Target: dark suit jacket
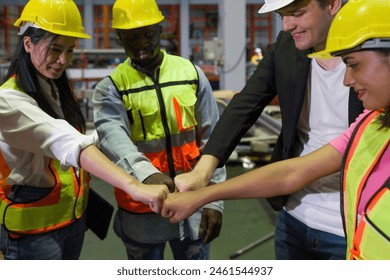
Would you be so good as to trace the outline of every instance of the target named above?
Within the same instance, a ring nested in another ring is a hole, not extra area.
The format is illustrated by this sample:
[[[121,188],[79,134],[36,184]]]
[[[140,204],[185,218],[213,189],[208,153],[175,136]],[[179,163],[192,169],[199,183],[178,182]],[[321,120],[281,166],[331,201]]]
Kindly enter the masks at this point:
[[[213,131],[203,153],[213,155],[220,160],[220,166],[224,165],[235,148],[239,143],[241,138],[260,116],[263,110],[273,99],[277,94],[281,111],[282,123],[282,129],[275,146],[272,156],[272,162],[293,157],[295,144],[297,140],[297,125],[305,95],[311,60],[307,56],[312,50],[301,51],[296,48],[293,39],[289,33],[281,31],[278,36],[277,41],[270,48],[242,91],[234,96],[225,110]],[[349,108],[339,108],[349,112],[349,125],[353,122],[363,109],[362,105],[353,89],[350,89]],[[285,199],[276,201],[274,205],[275,200],[269,200],[275,210],[279,210],[285,203]]]

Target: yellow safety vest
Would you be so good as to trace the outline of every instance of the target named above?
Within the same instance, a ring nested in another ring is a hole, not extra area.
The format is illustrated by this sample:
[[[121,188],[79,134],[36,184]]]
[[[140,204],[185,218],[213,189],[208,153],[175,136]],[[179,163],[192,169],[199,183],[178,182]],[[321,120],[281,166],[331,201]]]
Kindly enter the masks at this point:
[[[141,152],[145,154],[155,167],[173,178],[176,174],[189,171],[200,154],[196,141],[196,133],[195,128],[197,124],[195,113],[195,105],[197,100],[198,74],[194,65],[189,61],[177,56],[169,55],[164,52],[164,58],[157,75],[158,79],[136,70],[130,65],[128,60],[118,66],[110,76],[122,98],[129,120],[131,139]],[[135,213],[152,212],[147,205],[135,201],[126,193],[116,188],[115,193],[119,207]]]
[[[87,204],[89,177],[85,171],[80,169],[78,178],[73,167],[70,167],[67,171],[63,171],[60,166],[60,161],[51,158],[49,166],[55,178],[56,183],[48,195],[37,201],[25,203],[15,203],[8,198],[12,186],[7,183],[7,178],[11,171],[1,152],[0,154],[0,171],[1,175],[0,186],[0,222],[10,233],[19,234],[38,234],[52,231],[70,225],[82,216]],[[21,90],[17,88],[14,78],[10,78],[6,83],[1,86],[2,89],[7,88]]]
[[[390,259],[390,187],[388,183],[381,187],[373,196],[368,203],[358,222],[358,208],[362,192],[366,185],[367,181],[386,150],[389,146],[390,136],[390,129],[379,129],[381,124],[378,121],[378,115],[380,115],[380,111],[373,111],[364,118],[357,126],[353,134],[345,155],[342,175],[343,189],[343,196],[342,209],[347,241],[347,259]]]

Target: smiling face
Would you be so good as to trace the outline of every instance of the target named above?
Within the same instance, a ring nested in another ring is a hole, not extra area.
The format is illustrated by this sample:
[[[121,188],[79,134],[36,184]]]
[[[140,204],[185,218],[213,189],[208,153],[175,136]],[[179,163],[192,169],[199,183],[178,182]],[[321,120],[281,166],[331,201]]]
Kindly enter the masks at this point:
[[[384,53],[385,52],[366,50],[368,51],[362,51],[352,52],[342,57],[347,67],[344,79],[344,86],[353,87],[359,99],[362,101],[365,108],[372,110],[383,108],[390,107],[390,52]]]
[[[153,25],[134,29],[124,30],[118,30],[118,34],[126,53],[134,63],[148,70],[152,70],[161,63],[160,42],[161,26],[157,24]]]
[[[51,79],[58,79],[63,73],[72,60],[73,54],[73,50],[75,46],[76,38],[72,37],[64,36],[59,36],[52,40],[49,38],[42,40],[35,44],[32,42],[30,37],[26,36],[23,39],[26,52],[30,54],[31,60],[32,63],[38,72],[44,77]]]
[[[335,15],[341,7],[341,1],[337,0],[330,0],[326,6],[322,7],[317,0],[303,0],[297,4],[293,3],[281,9],[276,11],[281,16],[282,22],[282,27],[283,31],[289,32],[292,36],[295,42],[296,47],[301,50],[305,50],[313,47],[315,51],[319,51],[325,49],[326,40],[330,25]]]

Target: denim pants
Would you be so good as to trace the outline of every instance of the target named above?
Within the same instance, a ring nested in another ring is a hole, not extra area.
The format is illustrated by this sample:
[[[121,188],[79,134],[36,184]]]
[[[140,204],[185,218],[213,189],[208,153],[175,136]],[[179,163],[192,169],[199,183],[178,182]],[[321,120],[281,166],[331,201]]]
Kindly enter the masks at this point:
[[[86,228],[86,214],[81,219],[66,227],[58,230],[42,234],[30,235],[25,235],[18,238],[13,238],[9,236],[7,231],[2,224],[1,226],[0,243],[0,248],[2,251],[5,259],[12,260],[75,260],[79,259],[84,239]],[[27,187],[20,187],[15,197],[15,201],[31,201],[39,198],[48,193],[48,189],[42,189]]]
[[[175,238],[166,242],[153,244],[147,243],[140,243],[136,241],[129,238],[123,231],[119,221],[116,218],[114,221],[114,230],[116,234],[120,237],[123,242],[126,249],[127,256],[129,260],[164,260],[164,251],[167,243],[169,243],[175,260],[208,260],[210,251],[210,244],[204,244],[202,239],[192,240],[188,238],[181,240],[179,238]]]
[[[284,210],[280,210],[278,216],[275,231],[275,256],[277,260],[346,260],[346,241],[344,237],[311,228],[293,217]]]

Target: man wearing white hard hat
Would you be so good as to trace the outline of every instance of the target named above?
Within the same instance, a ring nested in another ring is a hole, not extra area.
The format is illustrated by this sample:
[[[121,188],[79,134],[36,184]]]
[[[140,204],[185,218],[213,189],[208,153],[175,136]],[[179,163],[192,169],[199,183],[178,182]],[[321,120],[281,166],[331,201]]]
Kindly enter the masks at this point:
[[[355,93],[343,85],[345,66],[339,57],[327,60],[309,59],[306,54],[323,50],[331,22],[345,1],[338,0],[265,0],[265,4],[260,8],[259,13],[276,12],[281,16],[283,30],[279,34],[276,41],[264,55],[263,59],[241,92],[235,95],[219,120],[206,146],[201,159],[193,171],[176,177],[175,184],[181,190],[196,189],[206,182],[216,168],[224,165],[241,138],[256,121],[265,107],[278,95],[282,116],[282,129],[272,154],[272,161],[301,156],[314,151],[347,129],[360,113],[363,108]],[[339,174],[334,174],[316,181],[302,190],[288,196],[268,199],[273,208],[279,211],[275,231],[275,259],[345,259],[346,245],[340,211]],[[254,182],[260,186],[263,182]],[[204,181],[199,184],[199,177]]]

